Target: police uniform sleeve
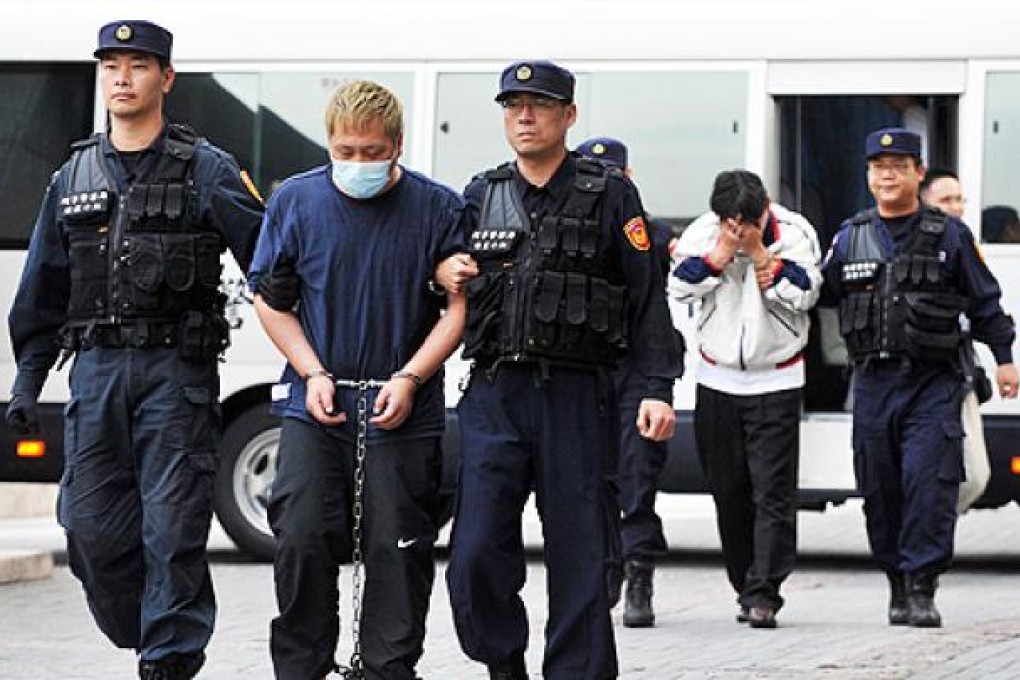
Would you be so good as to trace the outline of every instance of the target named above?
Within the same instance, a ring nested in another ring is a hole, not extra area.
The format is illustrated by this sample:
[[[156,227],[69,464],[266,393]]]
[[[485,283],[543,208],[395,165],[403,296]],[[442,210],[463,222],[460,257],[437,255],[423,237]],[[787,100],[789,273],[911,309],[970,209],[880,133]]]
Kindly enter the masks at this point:
[[[1012,362],[1012,346],[1015,336],[1013,319],[1001,308],[1001,289],[995,277],[988,268],[974,242],[972,232],[957,222],[959,238],[958,252],[961,292],[969,298],[969,305],[966,313],[971,323],[971,333],[973,338],[988,345],[997,363],[1001,365]]]
[[[819,306],[832,307],[838,306],[844,294],[842,284],[842,268],[845,258],[842,249],[842,244],[846,237],[847,227],[846,222],[839,232],[835,236],[822,264],[822,286],[819,299]]]
[[[484,198],[485,186],[484,181],[476,178],[466,186],[463,194],[464,202],[464,212],[462,222],[462,233],[466,245],[469,241],[470,235],[476,227],[478,222],[482,203]]]
[[[438,256],[434,264],[441,262],[453,254],[467,252],[467,243],[465,205],[463,199],[451,191],[443,191],[444,196],[435,218],[441,232]]]
[[[22,276],[9,313],[9,330],[20,379],[34,381],[40,387],[60,352],[59,333],[67,318],[67,309],[70,293],[70,275],[67,249],[56,217],[59,198],[63,192],[64,180],[63,172],[55,173],[47,189],[33,230]]]
[[[672,403],[673,381],[682,374],[682,365],[666,300],[665,285],[660,267],[656,264],[643,208],[637,191],[629,181],[618,178],[610,178],[603,218],[611,232],[611,239],[628,292],[631,312],[630,335],[630,358],[632,366],[647,379],[647,390],[644,396]]]
[[[263,203],[254,185],[229,154],[204,142],[196,150],[195,180],[201,197],[203,218],[223,235],[230,250],[243,272],[249,270],[263,215]]]

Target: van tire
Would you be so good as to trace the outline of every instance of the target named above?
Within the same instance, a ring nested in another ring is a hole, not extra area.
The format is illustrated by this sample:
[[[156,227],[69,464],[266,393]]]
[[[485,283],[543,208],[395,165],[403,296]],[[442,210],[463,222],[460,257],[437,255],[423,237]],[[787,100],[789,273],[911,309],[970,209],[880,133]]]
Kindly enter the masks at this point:
[[[214,504],[216,515],[223,529],[245,555],[257,561],[272,561],[275,551],[274,539],[270,530],[266,510],[275,474],[280,433],[280,419],[270,414],[268,403],[262,403],[243,412],[225,428],[220,447],[220,463],[216,481]]]

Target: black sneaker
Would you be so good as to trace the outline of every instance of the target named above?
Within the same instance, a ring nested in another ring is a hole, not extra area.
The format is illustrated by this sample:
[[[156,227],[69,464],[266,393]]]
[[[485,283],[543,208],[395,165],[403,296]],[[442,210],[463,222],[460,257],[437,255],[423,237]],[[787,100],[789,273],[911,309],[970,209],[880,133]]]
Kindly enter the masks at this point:
[[[736,616],[736,621],[741,624],[748,623],[749,619],[749,608],[745,606],[740,606],[738,612]]]

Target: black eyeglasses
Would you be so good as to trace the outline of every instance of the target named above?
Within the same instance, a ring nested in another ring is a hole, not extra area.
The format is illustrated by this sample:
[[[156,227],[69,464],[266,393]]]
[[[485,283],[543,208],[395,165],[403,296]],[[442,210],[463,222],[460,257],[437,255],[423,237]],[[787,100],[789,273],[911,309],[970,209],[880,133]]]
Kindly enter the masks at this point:
[[[511,96],[501,100],[500,104],[504,110],[519,111],[530,105],[533,109],[547,111],[559,106],[561,102],[554,98],[542,96]]]

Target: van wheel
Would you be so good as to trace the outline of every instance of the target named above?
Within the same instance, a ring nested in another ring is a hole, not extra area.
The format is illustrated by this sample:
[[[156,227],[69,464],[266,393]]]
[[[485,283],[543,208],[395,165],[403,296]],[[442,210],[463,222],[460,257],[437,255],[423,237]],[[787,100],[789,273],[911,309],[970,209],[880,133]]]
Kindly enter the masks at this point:
[[[244,412],[229,425],[224,432],[220,448],[220,465],[216,481],[215,510],[221,525],[242,552],[255,560],[272,561],[275,551],[274,542],[267,516],[268,503],[277,468],[277,459],[280,436],[280,419],[269,414],[269,404],[260,404]]]

